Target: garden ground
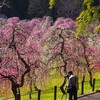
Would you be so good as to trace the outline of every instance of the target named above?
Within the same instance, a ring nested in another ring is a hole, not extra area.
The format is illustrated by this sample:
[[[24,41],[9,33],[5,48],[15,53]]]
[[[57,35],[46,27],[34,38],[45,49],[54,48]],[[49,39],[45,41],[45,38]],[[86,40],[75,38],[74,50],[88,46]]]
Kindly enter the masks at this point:
[[[59,76],[54,76],[50,78],[49,79],[45,87],[46,87],[44,90],[42,86],[41,89],[41,100],[53,100],[54,98],[54,86],[57,86],[57,100],[61,100],[62,96],[63,95],[59,87],[60,87],[60,86],[63,81],[63,77]],[[21,100],[30,100],[29,98],[29,94],[30,92],[29,87],[27,84],[21,89],[21,93],[22,97],[21,95]],[[92,91],[92,87],[91,89],[89,82],[89,78],[87,74],[86,79],[84,83],[84,94],[91,93]],[[3,99],[8,100],[14,100],[14,98],[9,98],[13,96],[11,91],[6,92],[8,93],[4,92],[4,94],[1,94],[0,99],[1,100],[5,100]],[[96,79],[95,84],[95,88],[94,92],[95,91],[100,88],[100,79],[99,72],[96,72],[94,75],[95,80]],[[32,94],[32,98],[31,100],[37,100],[37,96],[38,96],[37,92],[32,91],[34,92]],[[81,95],[81,79],[82,79],[80,76],[79,81],[79,88],[78,95]],[[90,96],[81,98],[78,100],[91,100],[92,96],[91,94]],[[100,93],[93,95],[93,100],[99,100],[97,99],[95,98],[100,98],[98,94]],[[63,99],[62,100],[66,100],[64,99],[68,97],[68,95],[64,95]],[[8,98],[10,99],[7,99]]]

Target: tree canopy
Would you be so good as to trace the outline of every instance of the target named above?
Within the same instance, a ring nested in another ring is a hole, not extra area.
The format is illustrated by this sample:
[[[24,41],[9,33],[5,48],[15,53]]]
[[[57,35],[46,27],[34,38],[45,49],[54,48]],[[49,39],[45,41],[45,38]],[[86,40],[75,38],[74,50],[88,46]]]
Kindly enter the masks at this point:
[[[76,22],[78,27],[76,37],[78,37],[80,35],[85,33],[84,30],[94,24],[95,21],[98,20],[100,21],[100,1],[98,0],[84,0],[83,5],[84,10],[80,13],[79,17],[77,17]]]
[[[100,22],[100,1],[98,0],[82,0],[83,2],[82,6],[83,10],[76,19],[77,27],[78,25],[76,37],[79,38],[77,37],[85,33],[85,31],[84,30],[92,25],[93,25],[93,23],[97,20],[99,20]],[[52,9],[55,4],[56,1],[59,1],[57,0],[50,0],[49,5],[50,5],[49,8]],[[96,29],[100,29],[100,26],[97,26]],[[79,0],[74,0],[77,1]]]

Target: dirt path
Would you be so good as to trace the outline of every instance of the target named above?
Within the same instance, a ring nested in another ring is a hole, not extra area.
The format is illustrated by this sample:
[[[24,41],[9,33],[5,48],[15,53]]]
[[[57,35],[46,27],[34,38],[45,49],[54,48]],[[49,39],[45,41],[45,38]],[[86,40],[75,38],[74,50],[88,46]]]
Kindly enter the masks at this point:
[[[100,93],[95,93],[97,94],[94,94],[80,98],[77,100],[100,100]]]

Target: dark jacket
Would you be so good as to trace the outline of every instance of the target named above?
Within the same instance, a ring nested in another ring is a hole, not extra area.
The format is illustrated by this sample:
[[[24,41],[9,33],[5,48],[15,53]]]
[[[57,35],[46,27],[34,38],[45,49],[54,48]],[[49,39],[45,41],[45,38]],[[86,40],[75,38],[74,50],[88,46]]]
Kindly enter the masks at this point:
[[[69,77],[68,88],[70,86],[74,86],[78,89],[79,88],[78,83],[78,77],[74,75],[72,75]]]

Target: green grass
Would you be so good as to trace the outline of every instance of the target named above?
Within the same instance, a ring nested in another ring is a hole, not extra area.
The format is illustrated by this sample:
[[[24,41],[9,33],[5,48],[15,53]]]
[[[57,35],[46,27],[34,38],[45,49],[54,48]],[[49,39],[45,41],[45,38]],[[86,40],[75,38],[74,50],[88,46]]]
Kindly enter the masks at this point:
[[[60,88],[59,88],[63,81],[63,77],[62,77],[58,75],[59,76],[55,76],[49,77],[49,80],[48,78],[47,83],[44,89],[44,87],[40,87],[42,88],[41,96],[41,100],[53,100],[54,96],[54,91],[53,87],[56,86],[57,86],[57,100],[61,100],[62,95],[63,95],[61,91],[60,92]],[[89,77],[87,73],[86,78],[86,82],[84,84],[84,92],[85,94],[88,93],[92,92],[92,88],[91,88],[89,83],[88,80],[89,82]],[[24,86],[21,90],[21,94],[28,94],[29,92],[29,87],[28,86]],[[81,81],[82,79],[80,75],[79,80],[79,84],[80,82],[79,86],[78,95],[82,94],[81,93]],[[95,90],[99,88],[100,88],[100,80],[96,80],[95,86]],[[29,95],[23,95],[25,96],[21,96],[21,100],[29,100],[31,99],[29,99]],[[31,100],[35,100],[37,100],[37,96],[38,94],[37,93],[33,93],[32,95],[32,99]],[[99,79],[100,79],[99,73],[98,72],[93,74],[95,75],[94,78]],[[0,97],[0,100],[5,99],[2,97]],[[8,99],[11,100],[15,100],[13,99]],[[65,99],[66,94],[64,97]],[[64,98],[63,100],[65,100]]]

